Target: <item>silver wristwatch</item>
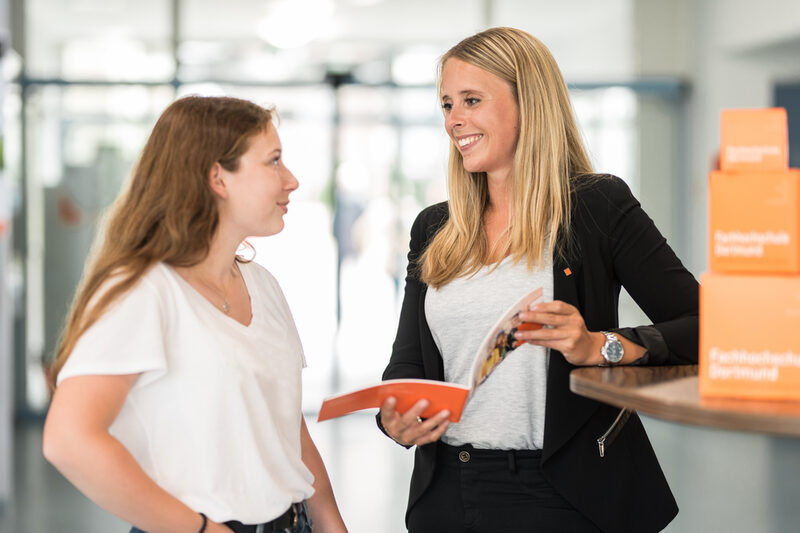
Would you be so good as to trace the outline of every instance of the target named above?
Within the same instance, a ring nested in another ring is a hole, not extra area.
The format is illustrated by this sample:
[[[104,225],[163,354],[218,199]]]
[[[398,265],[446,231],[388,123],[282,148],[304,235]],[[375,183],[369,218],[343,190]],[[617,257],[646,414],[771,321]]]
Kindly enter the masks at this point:
[[[613,365],[619,363],[622,359],[624,355],[624,349],[616,334],[604,331],[602,332],[606,338],[606,342],[601,349],[601,353],[606,362],[607,365]]]

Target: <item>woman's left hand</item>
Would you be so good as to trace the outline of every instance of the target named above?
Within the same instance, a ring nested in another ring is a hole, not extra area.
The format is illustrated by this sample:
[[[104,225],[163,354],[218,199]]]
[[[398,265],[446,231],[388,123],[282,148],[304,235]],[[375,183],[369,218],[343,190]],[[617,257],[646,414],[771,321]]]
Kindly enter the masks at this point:
[[[569,363],[578,366],[600,365],[604,362],[600,350],[605,341],[605,336],[600,332],[590,332],[586,327],[583,318],[578,309],[571,305],[562,301],[556,301],[538,303],[528,311],[520,313],[519,318],[524,322],[544,324],[543,328],[518,331],[515,336],[520,341],[557,350],[562,353]]]

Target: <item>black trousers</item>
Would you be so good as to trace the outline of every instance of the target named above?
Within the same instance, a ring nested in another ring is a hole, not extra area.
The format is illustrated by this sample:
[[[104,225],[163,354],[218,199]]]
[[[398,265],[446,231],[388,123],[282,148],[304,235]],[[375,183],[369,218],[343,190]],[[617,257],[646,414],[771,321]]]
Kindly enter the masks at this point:
[[[553,489],[541,474],[541,450],[482,450],[467,446],[452,447],[440,442],[436,468],[431,485],[408,512],[408,533],[507,533],[511,532],[540,533],[600,533],[599,529],[576,510]]]

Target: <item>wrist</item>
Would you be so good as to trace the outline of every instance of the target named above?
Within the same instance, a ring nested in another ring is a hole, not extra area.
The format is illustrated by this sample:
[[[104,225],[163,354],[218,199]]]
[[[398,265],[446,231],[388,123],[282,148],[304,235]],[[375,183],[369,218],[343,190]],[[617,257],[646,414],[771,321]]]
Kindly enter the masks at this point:
[[[625,355],[625,349],[619,336],[612,332],[602,331],[599,333],[604,337],[604,341],[600,351],[601,356],[603,360],[602,366],[614,366],[622,363],[622,361]]]
[[[602,354],[602,349],[607,339],[603,333],[604,332],[597,331],[591,333],[592,337],[592,345],[590,361],[589,365],[598,366],[603,366],[608,364]]]

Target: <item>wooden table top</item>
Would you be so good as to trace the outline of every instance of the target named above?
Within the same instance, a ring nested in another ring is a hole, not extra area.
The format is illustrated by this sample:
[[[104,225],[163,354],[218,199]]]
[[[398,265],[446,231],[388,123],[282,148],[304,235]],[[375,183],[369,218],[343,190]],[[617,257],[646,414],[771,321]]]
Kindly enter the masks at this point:
[[[681,366],[652,366],[587,367],[574,370],[570,376],[570,389],[577,394],[620,407],[626,407],[657,418],[683,423],[716,428],[767,433],[800,437],[800,401],[774,401],[700,397],[698,388],[697,365]]]

